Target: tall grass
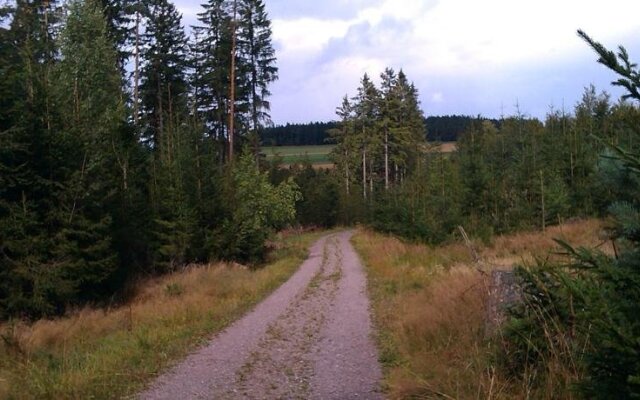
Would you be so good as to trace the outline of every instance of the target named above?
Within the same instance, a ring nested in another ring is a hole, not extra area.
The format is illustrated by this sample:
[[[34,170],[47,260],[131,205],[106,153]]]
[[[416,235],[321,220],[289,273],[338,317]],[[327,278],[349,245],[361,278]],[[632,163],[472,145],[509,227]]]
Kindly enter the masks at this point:
[[[487,275],[480,272],[473,263],[468,250],[463,244],[457,243],[436,247],[408,244],[394,238],[369,231],[360,231],[354,238],[354,243],[367,268],[375,320],[379,331],[378,340],[385,372],[385,385],[388,396],[393,399],[410,398],[498,399],[527,398],[534,395],[530,382],[514,379],[501,371],[497,358],[501,350],[500,337],[487,336],[486,317]],[[509,269],[513,264],[530,262],[537,257],[554,257],[552,252],[556,247],[552,238],[556,237],[580,245],[597,245],[601,222],[594,220],[574,222],[550,229],[545,233],[529,232],[495,238],[490,246],[475,245],[485,268]],[[559,373],[566,367],[558,362],[548,365]],[[535,395],[553,392],[553,388],[541,388]]]
[[[43,320],[30,324],[14,321],[0,327],[0,399],[58,399],[119,398],[133,394],[139,390],[155,376],[209,338],[211,334],[224,328],[288,279],[307,255],[307,248],[318,234],[290,235],[275,253],[273,262],[263,268],[253,271],[237,266],[218,264],[191,267],[171,275],[142,282],[134,299],[127,305],[108,310],[87,308],[71,313],[66,317],[53,320]]]

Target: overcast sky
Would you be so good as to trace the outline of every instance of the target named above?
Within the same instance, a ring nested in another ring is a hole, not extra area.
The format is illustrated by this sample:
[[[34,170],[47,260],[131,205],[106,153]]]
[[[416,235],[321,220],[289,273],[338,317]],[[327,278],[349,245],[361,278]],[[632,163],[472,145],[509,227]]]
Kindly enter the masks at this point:
[[[335,109],[345,94],[354,95],[360,79],[365,72],[376,79],[386,66],[404,70],[419,90],[425,115],[465,114],[492,117],[514,114],[516,102],[523,113],[542,118],[550,107],[572,109],[588,85],[593,83],[598,90],[607,90],[617,99],[621,91],[611,88],[612,74],[597,63],[595,53],[575,34],[578,27],[613,50],[620,43],[628,49],[633,60],[640,62],[640,1],[634,0],[324,0],[264,0],[273,24],[273,40],[277,53],[280,79],[272,85],[272,119],[276,123],[335,120]],[[199,4],[198,0],[176,0],[186,26],[194,23]]]

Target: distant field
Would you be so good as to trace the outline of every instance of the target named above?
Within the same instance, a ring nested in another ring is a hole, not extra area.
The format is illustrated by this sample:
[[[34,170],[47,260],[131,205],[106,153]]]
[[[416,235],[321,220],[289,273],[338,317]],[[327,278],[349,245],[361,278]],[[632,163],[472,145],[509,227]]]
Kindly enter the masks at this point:
[[[307,161],[307,159],[315,168],[333,168],[333,163],[329,158],[329,154],[336,145],[313,145],[311,146],[266,146],[262,147],[262,151],[268,161],[272,160],[277,156],[282,157],[281,165],[286,166]],[[445,142],[436,146],[435,149],[443,153],[451,153],[456,151],[456,142]]]
[[[443,153],[451,153],[456,151],[457,150],[457,146],[456,142],[444,142],[438,146],[438,150]]]
[[[271,160],[278,156],[282,157],[282,164],[291,164],[303,162],[307,160],[312,164],[324,164],[322,165],[333,164],[329,158],[329,154],[336,145],[318,145],[316,146],[276,146],[262,147],[262,153],[266,155],[267,160]]]

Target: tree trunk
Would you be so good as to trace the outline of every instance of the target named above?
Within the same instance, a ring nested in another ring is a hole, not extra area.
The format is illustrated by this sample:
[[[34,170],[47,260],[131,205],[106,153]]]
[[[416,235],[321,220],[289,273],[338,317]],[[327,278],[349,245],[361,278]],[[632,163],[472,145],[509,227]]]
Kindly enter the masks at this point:
[[[232,33],[231,61],[230,78],[230,97],[229,120],[229,132],[228,136],[229,144],[229,162],[232,163],[234,154],[234,137],[235,107],[235,82],[236,78],[235,74],[236,62],[236,51],[237,29],[237,0],[234,0],[233,7]]]
[[[350,176],[348,152],[349,151],[345,150],[345,175],[346,193],[348,197],[350,194]]]
[[[362,163],[363,181],[363,197],[366,201],[367,197],[367,176],[366,155],[366,147],[363,147],[363,159]]]
[[[370,195],[372,199],[373,197],[373,159],[371,156],[369,159],[369,181]]]
[[[134,74],[134,96],[133,103],[134,123],[136,127],[138,126],[139,114],[139,64],[140,42],[140,34],[139,30],[140,20],[140,12],[136,10],[135,40],[135,51]]]
[[[541,195],[541,224],[543,232],[547,231],[546,230],[546,224],[545,205],[544,184],[544,178],[543,171],[540,171],[540,175]]]
[[[157,107],[158,107],[156,111],[157,124],[155,136],[155,141],[154,145],[157,146],[155,150],[160,153],[159,154],[162,159],[163,155],[162,152],[166,150],[164,145],[162,142],[164,133],[163,112],[163,104],[161,83],[160,76],[156,75],[157,83],[157,95],[156,93]]]
[[[394,163],[395,172],[395,176],[394,181],[396,184],[399,182],[399,168],[397,163],[398,162]]]
[[[384,146],[385,158],[384,163],[385,161],[385,190],[389,190],[389,148],[388,137],[388,133],[389,132],[385,131]]]

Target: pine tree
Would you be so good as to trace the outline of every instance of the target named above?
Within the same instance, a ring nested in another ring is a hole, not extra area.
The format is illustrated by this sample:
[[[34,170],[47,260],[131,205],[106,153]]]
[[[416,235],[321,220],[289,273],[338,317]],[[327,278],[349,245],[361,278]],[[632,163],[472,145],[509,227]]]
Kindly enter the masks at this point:
[[[61,230],[56,234],[56,245],[54,255],[64,272],[69,290],[75,293],[74,301],[97,299],[108,292],[105,282],[112,277],[118,267],[117,249],[113,246],[113,210],[117,195],[128,188],[128,144],[122,130],[126,119],[121,86],[121,79],[117,64],[117,54],[108,36],[107,26],[99,4],[93,0],[69,2],[68,16],[61,38],[61,60],[56,69],[56,91],[61,119],[61,131],[64,135],[67,155],[66,175],[62,182],[64,189],[59,198],[63,210],[57,217]]]
[[[166,0],[150,0],[146,5],[145,14],[147,18],[146,29],[143,39],[144,51],[142,52],[143,66],[141,72],[141,84],[140,88],[141,102],[141,107],[147,122],[147,132],[144,137],[156,151],[156,156],[160,156],[159,151],[170,151],[172,131],[176,129],[180,118],[185,118],[186,114],[188,86],[186,77],[187,61],[187,41],[181,23],[181,17],[173,4]],[[162,146],[163,136],[167,134],[166,146]]]
[[[107,25],[107,33],[109,41],[112,45],[117,53],[116,64],[119,68],[124,78],[126,64],[131,54],[129,49],[132,39],[132,31],[131,24],[133,20],[132,15],[137,11],[139,11],[141,0],[101,0],[100,3]]]
[[[354,103],[354,112],[356,127],[361,155],[362,168],[361,169],[362,176],[363,198],[369,198],[373,193],[374,182],[373,173],[373,167],[376,153],[379,149],[380,142],[379,133],[377,129],[377,124],[379,113],[379,92],[366,73],[361,80],[361,84],[358,90],[357,96],[353,99]]]
[[[380,116],[380,124],[383,134],[384,156],[384,170],[385,190],[388,190],[390,186],[390,170],[389,166],[390,160],[390,153],[393,140],[393,133],[397,131],[400,127],[399,121],[401,104],[401,99],[398,95],[396,75],[392,68],[387,68],[381,75],[381,93]]]
[[[268,88],[269,84],[278,79],[275,52],[271,42],[272,30],[263,0],[241,0],[239,4],[239,20],[238,41],[240,64],[246,70],[240,71],[243,75],[238,80],[238,84],[244,86],[243,91],[246,95],[250,133],[255,146],[258,142],[258,130],[270,122],[270,105],[268,98],[271,94]]]
[[[336,113],[340,120],[340,127],[329,131],[329,135],[335,140],[336,146],[332,151],[331,156],[338,169],[343,175],[345,183],[345,192],[348,197],[351,192],[351,185],[355,178],[354,174],[357,164],[355,157],[358,153],[356,139],[354,122],[353,107],[349,100],[348,96],[344,96],[341,106],[336,109]]]
[[[49,262],[49,256],[55,243],[53,237],[57,228],[52,217],[56,210],[55,198],[58,191],[56,183],[58,171],[55,161],[60,145],[60,137],[54,134],[54,115],[51,85],[51,72],[57,53],[54,36],[58,13],[56,2],[37,2],[17,1],[13,10],[11,22],[8,28],[3,27],[1,31],[4,40],[0,48],[4,54],[1,62],[3,78],[0,84],[3,108],[0,112],[0,167],[2,184],[0,190],[0,304],[0,317],[21,314],[29,316],[57,312],[49,300],[50,288],[55,288],[54,277],[55,272],[43,267]]]
[[[153,0],[146,5],[147,28],[144,36],[145,50],[142,55],[143,60],[141,92],[141,102],[148,132],[145,136],[151,143],[153,150],[151,186],[152,206],[154,214],[152,233],[155,240],[153,246],[156,255],[154,264],[156,271],[167,270],[193,260],[191,252],[197,224],[195,207],[196,199],[188,194],[187,177],[193,174],[201,174],[198,170],[199,157],[197,143],[191,141],[191,128],[196,134],[201,132],[190,122],[188,109],[187,58],[187,42],[181,23],[181,16],[170,2],[163,0]]]
[[[396,149],[395,162],[403,169],[410,168],[416,164],[417,158],[424,147],[426,136],[426,129],[424,123],[424,114],[420,108],[419,95],[418,91],[414,84],[410,83],[405,73],[401,69],[398,74],[396,86],[397,93],[396,95],[400,100],[400,108],[397,115],[398,121],[395,134]]]
[[[211,0],[207,3],[202,5],[204,11],[197,15],[201,25],[194,27],[195,33],[198,40],[194,45],[192,65],[194,72],[192,85],[194,89],[194,107],[206,129],[207,136],[215,140],[218,147],[218,158],[221,163],[224,157],[227,141],[230,83],[231,23],[228,0]]]

